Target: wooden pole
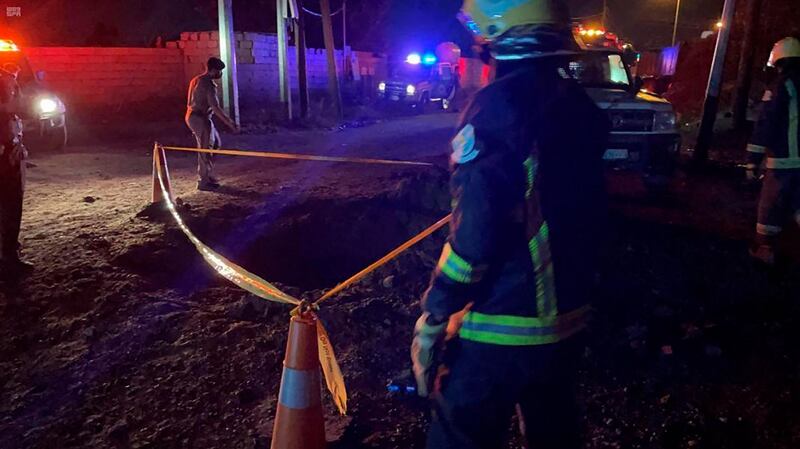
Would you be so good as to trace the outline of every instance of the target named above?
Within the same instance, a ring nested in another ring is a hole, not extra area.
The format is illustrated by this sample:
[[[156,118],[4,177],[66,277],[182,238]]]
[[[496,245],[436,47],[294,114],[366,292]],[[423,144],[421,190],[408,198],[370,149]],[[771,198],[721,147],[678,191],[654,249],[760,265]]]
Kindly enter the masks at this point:
[[[724,72],[724,68],[728,45],[734,17],[736,0],[725,0],[722,19],[722,26],[719,31],[704,104],[703,113],[694,155],[694,161],[701,164],[707,161],[710,147],[712,143],[714,126],[719,107],[719,98]]]
[[[734,119],[734,123],[737,128],[746,125],[750,91],[752,83],[752,74],[754,54],[754,46],[755,36],[758,29],[759,15],[761,0],[748,0],[744,27],[743,40],[740,55],[737,78],[737,83],[735,94],[733,115]]]
[[[236,41],[233,26],[232,0],[218,0],[219,31],[220,53],[220,59],[226,64],[226,70],[223,71],[223,106],[237,125],[240,125],[239,97],[238,86],[238,74],[236,60]]]
[[[286,108],[286,116],[290,121],[293,117],[291,91],[291,87],[289,83],[288,58],[287,28],[286,23],[288,5],[286,0],[277,0],[276,8],[277,30],[278,57],[280,101]]]
[[[306,48],[305,25],[302,0],[296,0],[297,8],[298,11],[295,26],[295,43],[297,54],[298,84],[299,92],[300,116],[305,119],[309,117],[309,95],[307,71]]]
[[[681,0],[677,0],[676,10],[675,15],[673,31],[672,40],[671,46],[675,46],[677,39],[677,34],[681,4]]]
[[[342,103],[335,57],[335,46],[330,5],[330,0],[320,0],[324,38],[327,56],[329,94],[334,104],[336,117],[340,120],[343,118],[343,112]]]

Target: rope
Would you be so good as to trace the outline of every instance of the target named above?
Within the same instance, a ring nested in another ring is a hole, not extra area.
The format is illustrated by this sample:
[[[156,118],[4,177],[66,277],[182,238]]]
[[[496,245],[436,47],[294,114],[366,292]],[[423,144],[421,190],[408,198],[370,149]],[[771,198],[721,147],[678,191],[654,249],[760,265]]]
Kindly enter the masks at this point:
[[[397,257],[404,252],[416,244],[429,236],[451,221],[452,217],[452,213],[442,219],[405,243],[393,250],[385,256],[345,281],[341,283],[318,299],[313,305],[318,307],[323,302],[335,296],[352,285],[358,282],[368,275]]]
[[[368,164],[391,165],[428,166],[433,166],[434,164],[422,162],[361,158],[339,157],[283,153],[236,150],[227,150],[223,149],[217,150],[203,149],[184,147],[176,147],[162,146],[164,150],[228,155],[235,156],[256,157],[276,159],[334,162],[359,163]]]

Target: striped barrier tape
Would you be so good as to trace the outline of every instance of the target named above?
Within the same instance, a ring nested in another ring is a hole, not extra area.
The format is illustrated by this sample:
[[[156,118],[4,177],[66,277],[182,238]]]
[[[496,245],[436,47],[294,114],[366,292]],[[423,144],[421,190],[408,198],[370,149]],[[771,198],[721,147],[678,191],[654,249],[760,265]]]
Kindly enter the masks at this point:
[[[452,217],[448,215],[371,265],[335,287],[313,303],[302,301],[282,291],[270,283],[227,259],[199,240],[185,223],[178,211],[164,180],[165,150],[186,151],[220,154],[335,162],[350,162],[431,166],[427,163],[350,158],[342,158],[274,153],[252,152],[236,150],[207,150],[177,147],[166,147],[156,144],[154,150],[154,169],[162,197],[170,213],[182,231],[209,265],[220,275],[234,284],[264,300],[296,306],[292,314],[313,314],[317,324],[317,337],[319,352],[319,359],[328,389],[340,413],[344,415],[347,409],[347,393],[343,376],[327,332],[315,313],[319,308],[319,304],[335,296],[387,263],[449,223]]]
[[[354,163],[388,165],[427,166],[433,166],[434,164],[423,162],[362,158],[325,156],[301,154],[253,151],[233,149],[203,149],[184,147],[161,146],[165,150],[213,154],[250,157],[291,160],[327,162]]]

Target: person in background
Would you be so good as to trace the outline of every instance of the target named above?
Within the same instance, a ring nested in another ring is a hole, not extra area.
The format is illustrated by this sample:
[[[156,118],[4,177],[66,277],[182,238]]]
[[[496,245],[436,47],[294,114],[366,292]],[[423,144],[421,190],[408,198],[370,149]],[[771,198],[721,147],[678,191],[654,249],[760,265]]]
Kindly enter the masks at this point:
[[[0,71],[0,278],[15,277],[32,269],[32,265],[20,259],[21,245],[19,241],[23,208],[23,200],[25,185],[25,176],[27,152],[22,142],[23,126],[20,117],[22,113],[21,91],[16,79],[21,67],[12,63],[5,63]]]
[[[212,120],[215,115],[233,131],[238,132],[239,128],[220,106],[218,97],[217,82],[222,76],[225,65],[220,59],[213,57],[207,61],[205,72],[192,79],[189,85],[185,121],[195,138],[199,149],[219,149],[221,145],[220,136]],[[209,191],[215,190],[221,186],[213,171],[213,154],[198,153],[198,190]]]
[[[746,174],[749,182],[758,179],[758,171],[766,156],[766,168],[758,210],[758,219],[755,241],[749,252],[755,259],[770,265],[775,263],[775,244],[785,225],[792,217],[800,226],[800,38],[788,37],[774,44],[767,66],[777,68],[778,78],[773,88],[765,94],[764,105],[747,149],[749,156]]]

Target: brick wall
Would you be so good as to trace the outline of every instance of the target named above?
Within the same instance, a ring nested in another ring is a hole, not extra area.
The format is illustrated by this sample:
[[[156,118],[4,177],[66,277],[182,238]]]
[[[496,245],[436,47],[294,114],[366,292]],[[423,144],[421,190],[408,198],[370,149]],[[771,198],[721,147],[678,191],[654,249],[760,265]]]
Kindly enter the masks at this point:
[[[183,90],[183,57],[180,51],[173,49],[141,48],[121,48],[39,47],[25,49],[33,69],[46,71],[46,82],[70,107],[86,105],[98,105],[121,106],[126,103],[156,98],[168,98]]]

